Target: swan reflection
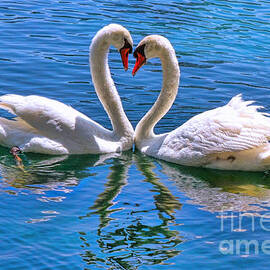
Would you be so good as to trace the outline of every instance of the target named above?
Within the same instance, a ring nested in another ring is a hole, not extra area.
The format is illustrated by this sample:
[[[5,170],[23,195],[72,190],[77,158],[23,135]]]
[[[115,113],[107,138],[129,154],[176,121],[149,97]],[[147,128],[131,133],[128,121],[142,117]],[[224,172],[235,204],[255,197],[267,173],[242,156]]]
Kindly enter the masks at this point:
[[[103,165],[115,158],[120,158],[121,154],[117,153],[98,155],[78,155],[70,156],[66,155],[58,156],[52,156],[33,154],[29,153],[21,156],[23,160],[23,167],[18,165],[10,155],[7,155],[4,151],[0,155],[0,171],[1,175],[0,188],[0,192],[4,192],[13,195],[31,195],[30,200],[36,200],[42,203],[47,203],[42,206],[37,204],[37,208],[41,208],[41,211],[36,211],[35,207],[26,213],[24,213],[24,219],[26,223],[31,223],[46,222],[56,217],[59,213],[58,206],[53,203],[62,203],[79,183],[82,179],[94,176],[96,174],[92,168]],[[32,205],[36,205],[33,201]]]
[[[11,194],[15,194],[28,192],[44,194],[45,191],[56,190],[66,192],[71,191],[74,186],[78,185],[80,179],[91,176],[93,173],[89,170],[89,167],[93,167],[101,165],[108,160],[120,156],[120,154],[116,153],[100,155],[76,155],[70,156],[66,155],[56,156],[41,155],[28,153],[22,157],[24,166],[23,169],[14,162],[13,158],[5,153],[1,153],[0,156],[0,171],[1,175],[0,190]]]
[[[18,167],[12,157],[1,151],[0,158],[0,167],[2,178],[0,184],[0,191],[21,195],[33,195],[27,197],[31,206],[36,202],[37,209],[31,208],[25,211],[23,218],[27,218],[26,223],[46,222],[56,217],[53,221],[57,221],[61,227],[64,225],[74,232],[82,260],[87,264],[103,268],[109,267],[117,269],[136,269],[143,265],[154,266],[160,264],[170,264],[170,259],[181,254],[184,239],[182,231],[184,221],[181,217],[182,205],[190,203],[198,205],[205,210],[216,213],[222,210],[243,212],[254,211],[258,212],[270,206],[269,196],[270,176],[262,173],[226,172],[204,169],[184,167],[151,158],[137,152],[133,153],[130,151],[119,154],[72,156],[48,156],[32,154],[23,155],[24,170]],[[67,194],[78,188],[73,197]],[[174,193],[168,187],[173,185]],[[78,187],[82,179],[86,180]],[[48,223],[50,227],[56,224]],[[179,197],[174,196],[175,192]]]
[[[98,214],[100,217],[100,223],[99,227],[102,228],[106,226],[110,220],[109,216],[111,212],[117,211],[122,209],[117,209],[111,210],[110,207],[114,205],[114,200],[121,191],[122,188],[127,184],[128,170],[131,165],[132,159],[132,152],[124,152],[120,158],[114,160],[112,165],[109,169],[109,173],[107,177],[108,181],[105,185],[105,190],[99,195],[95,201],[94,205],[89,208],[92,212],[87,213],[86,216],[79,217],[82,219],[86,217],[90,217],[92,215]]]
[[[186,197],[188,197],[190,203],[200,205],[202,209],[212,212],[229,211],[243,212],[250,211],[260,211],[267,210],[263,207],[269,206],[270,200],[270,177],[267,173],[249,172],[223,171],[200,168],[185,167],[162,161],[152,159],[152,162],[158,163],[161,167],[161,172],[168,176],[170,180],[174,181],[179,190],[184,193]]]
[[[98,245],[90,248],[91,239],[96,236],[91,230],[88,232],[80,232],[80,238],[83,242],[84,253],[82,255],[84,261],[89,265],[94,264],[104,267],[104,264],[121,269],[136,269],[139,265],[148,264],[150,265],[163,264],[170,258],[178,255],[181,251],[178,246],[183,240],[179,232],[174,221],[175,210],[180,210],[182,205],[177,198],[173,196],[167,187],[161,183],[154,171],[155,166],[153,162],[146,160],[141,156],[132,154],[130,158],[124,161],[114,160],[114,164],[110,167],[110,171],[105,189],[98,197],[93,205],[89,207],[89,212],[80,219],[91,218],[95,215],[99,215],[100,222],[98,227],[96,243]],[[150,187],[148,191],[152,194],[154,205],[154,209],[148,206],[142,205],[140,201],[132,201],[132,197],[123,203],[118,198],[122,192],[129,192],[130,189],[135,192],[140,192],[143,199],[146,181]],[[139,190],[137,186],[133,190],[131,181],[141,182]],[[133,179],[128,181],[131,174]],[[153,217],[149,223],[149,216]],[[100,250],[100,254],[95,251]]]
[[[177,211],[181,211],[182,202],[196,204],[205,210],[212,212],[231,211],[245,212],[250,211],[262,211],[269,200],[269,178],[267,174],[260,173],[228,172],[179,166],[174,164],[152,158],[136,152],[129,159],[119,161],[115,159],[107,176],[108,180],[105,186],[105,190],[99,194],[94,204],[89,207],[89,213],[79,218],[84,219],[89,218],[89,224],[95,215],[99,215],[99,224],[96,232],[90,231],[80,232],[80,237],[84,251],[81,255],[84,261],[89,265],[96,264],[101,267],[105,265],[122,269],[135,269],[142,265],[168,264],[170,258],[177,256],[181,253],[181,243],[185,240],[181,235],[181,224],[177,224],[176,215]],[[175,184],[181,193],[181,198],[176,198],[161,180],[164,176]],[[143,199],[136,201],[130,201],[127,197],[129,190],[140,193]],[[145,195],[153,204],[143,205]],[[94,248],[91,240],[96,236],[96,244]],[[132,181],[136,182],[136,188],[132,188]],[[121,201],[121,194],[126,202]]]

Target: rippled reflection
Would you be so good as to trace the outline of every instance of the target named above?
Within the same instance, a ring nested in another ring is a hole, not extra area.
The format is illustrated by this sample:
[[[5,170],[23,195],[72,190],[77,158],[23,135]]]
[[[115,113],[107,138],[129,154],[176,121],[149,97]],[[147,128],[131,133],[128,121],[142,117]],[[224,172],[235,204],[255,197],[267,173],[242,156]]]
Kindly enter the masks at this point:
[[[154,188],[153,192],[158,191],[158,195],[154,195],[155,202],[156,208],[160,211],[161,215],[163,212],[170,216],[173,220],[174,216],[173,215],[175,209],[181,209],[182,204],[180,203],[176,197],[172,195],[168,188],[164,185],[162,184],[160,180],[155,173],[154,170],[156,168],[155,163],[151,161],[151,159],[137,152],[137,155],[135,155],[135,159],[137,167],[142,173],[145,177],[144,181],[148,182],[152,184]],[[167,221],[167,218],[163,219]]]
[[[268,173],[233,172],[180,166],[159,160],[156,160],[146,157],[154,163],[158,163],[161,167],[161,172],[168,176],[172,180],[173,180],[178,188],[182,192],[190,199],[189,202],[195,204],[201,205],[202,209],[212,212],[227,211],[258,211],[267,210],[263,208],[270,205],[270,177]]]
[[[99,219],[98,227],[92,230],[79,232],[83,250],[82,257],[87,264],[102,267],[109,266],[113,269],[135,269],[143,265],[149,265],[166,264],[169,259],[181,254],[181,244],[184,239],[181,235],[181,225],[175,222],[176,211],[181,211],[182,205],[181,200],[173,195],[166,185],[161,182],[165,175],[171,180],[188,199],[185,203],[197,204],[203,209],[211,212],[230,211],[244,212],[251,211],[261,212],[269,206],[269,183],[270,179],[267,173],[224,172],[212,170],[184,167],[151,158],[137,152],[114,160],[110,167],[104,192],[100,193],[86,215],[80,217],[81,220],[89,219],[89,226],[91,226],[91,217],[98,215]],[[123,202],[121,200],[121,193],[125,197],[125,189],[128,189],[136,177],[136,182],[141,182],[141,188],[135,188],[134,192],[141,192],[142,197],[152,195],[153,207],[141,204],[143,200]],[[133,175],[130,179],[130,175],[135,165],[138,175]],[[96,239],[94,246],[92,238]]]
[[[0,155],[0,167],[2,178],[0,186],[0,191],[13,195],[34,195],[29,197],[31,204],[36,199],[47,205],[51,203],[63,204],[69,195],[80,183],[84,179],[93,185],[80,187],[81,198],[70,212],[50,204],[51,208],[41,208],[41,217],[34,216],[35,209],[28,209],[24,222],[33,224],[43,222],[47,223],[54,218],[69,213],[71,225],[81,246],[75,249],[90,270],[92,266],[113,269],[137,269],[147,265],[153,268],[157,265],[170,265],[172,259],[182,255],[182,242],[187,240],[181,230],[182,222],[186,226],[186,220],[180,218],[183,204],[195,204],[204,210],[217,213],[221,211],[246,212],[261,212],[270,206],[270,176],[265,173],[226,172],[204,169],[184,167],[147,157],[137,152],[133,153],[130,151],[120,154],[79,156],[61,156],[57,157],[31,154],[23,155],[24,170],[17,166],[11,156],[3,151]],[[179,190],[178,197],[174,196],[167,183],[171,183]],[[85,205],[89,207],[80,215],[74,214],[76,209]],[[91,192],[94,187],[98,187],[98,193]],[[56,224],[60,226],[65,225],[58,220]],[[105,182],[100,183],[102,176],[106,178]]]
[[[243,210],[248,215],[252,210],[259,216],[262,209],[269,209],[269,178],[268,174],[227,172],[182,167],[142,156],[138,153],[115,156],[87,156],[55,157],[28,154],[23,155],[24,171],[17,167],[6,149],[0,148],[0,192],[1,240],[0,269],[92,269],[152,269],[217,269],[217,264],[226,269],[269,269],[267,257],[260,254],[250,258],[240,258],[232,255],[222,256],[215,245],[226,238],[268,240],[269,232],[260,230],[253,232],[235,232],[226,236],[217,232],[219,221],[217,211],[231,209],[238,217]],[[269,1],[201,1],[140,1],[110,1],[106,0],[86,1],[42,1],[2,0],[0,4],[0,18],[1,32],[0,53],[1,73],[0,88],[1,94],[12,93],[26,95],[35,94],[59,100],[86,114],[109,129],[111,124],[95,93],[88,66],[88,51],[90,40],[99,29],[108,23],[120,23],[131,32],[135,47],[145,35],[158,34],[166,36],[174,46],[181,69],[181,81],[178,95],[171,110],[157,125],[156,132],[163,133],[174,129],[194,115],[227,103],[231,97],[242,92],[245,99],[255,99],[258,105],[265,106],[265,112],[270,112],[269,77],[270,70]],[[123,70],[121,60],[116,49],[111,49],[109,59],[112,75],[122,100],[124,109],[134,127],[156,99],[161,86],[162,68],[159,60],[151,60],[135,78]],[[130,56],[130,68],[134,65],[135,59]],[[7,116],[2,110],[1,117]]]
[[[120,159],[114,161],[114,164],[110,167],[110,171],[108,177],[107,175],[108,182],[106,183],[106,187],[105,191],[100,194],[99,195],[94,204],[94,205],[89,208],[93,210],[86,215],[81,217],[82,218],[88,217],[94,214],[100,215],[100,224],[99,228],[101,229],[104,227],[106,227],[111,219],[110,218],[110,212],[122,210],[118,209],[110,210],[110,207],[114,205],[113,201],[121,191],[122,188],[127,184],[127,180],[128,170],[131,164],[132,158],[132,152],[127,152],[122,154]]]
[[[112,269],[137,269],[138,266],[145,264],[153,265],[162,263],[166,263],[166,260],[179,254],[180,250],[177,246],[182,242],[182,238],[178,230],[173,229],[175,210],[181,210],[181,203],[171,193],[166,186],[162,184],[154,172],[154,164],[140,156],[133,155],[127,160],[115,160],[114,164],[110,167],[110,171],[104,192],[99,195],[93,206],[89,206],[89,213],[80,217],[82,219],[89,218],[93,215],[100,215],[100,222],[97,233],[98,237],[96,240],[99,248],[99,252],[94,248],[89,248],[93,232],[80,232],[80,238],[83,242],[83,246],[85,251],[82,255],[84,261],[89,265],[94,264],[101,265],[105,264],[116,268]],[[144,196],[144,182],[150,183],[154,204],[154,209],[140,204],[140,202],[131,202],[123,204],[121,208],[117,206],[118,197],[124,187],[128,184],[129,174],[129,170],[132,164],[132,158],[140,172],[139,179],[142,183],[141,195]],[[153,217],[149,223],[149,216]]]
[[[80,179],[91,176],[93,173],[87,168],[102,165],[107,160],[115,157],[119,157],[121,154],[91,155],[86,155],[82,156],[78,155],[70,156],[65,155],[61,156],[52,156],[32,154],[30,153],[22,156],[24,167],[22,168],[16,165],[12,157],[5,151],[0,153],[0,170],[2,179],[1,180],[0,191],[6,192],[10,194],[16,194],[28,192],[42,194],[49,190],[53,190],[62,191],[67,193],[71,191],[73,186],[78,185]]]

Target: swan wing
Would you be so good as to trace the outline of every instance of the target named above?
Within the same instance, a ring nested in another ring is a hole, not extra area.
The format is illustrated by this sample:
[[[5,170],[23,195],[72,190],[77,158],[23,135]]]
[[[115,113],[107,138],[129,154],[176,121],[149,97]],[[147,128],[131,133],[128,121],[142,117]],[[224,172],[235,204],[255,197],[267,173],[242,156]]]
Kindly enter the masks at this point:
[[[192,118],[184,124],[172,132],[167,135],[163,142],[160,154],[167,152],[171,154],[173,159],[186,159],[187,162],[199,160],[210,155],[219,153],[234,152],[242,151],[267,145],[270,137],[270,119],[266,114],[256,111],[260,107],[252,105],[252,101],[243,102],[241,95],[237,95],[226,105],[200,114]]]
[[[23,120],[17,117],[13,120],[11,120],[0,117],[0,144],[7,147],[18,146],[25,152],[30,152],[28,151],[47,154],[68,154],[69,150],[62,144],[56,141],[41,135],[36,129],[32,127]]]
[[[87,149],[86,146],[91,147],[96,151],[98,151],[98,147],[94,137],[103,138],[110,132],[83,114],[72,108],[58,101],[43,97],[33,95],[29,96],[23,96],[11,94],[0,96],[0,107],[17,116],[14,120],[0,121],[2,128],[5,127],[5,131],[9,130],[9,134],[15,134],[17,129],[18,130],[27,137],[26,134],[32,138],[34,137],[43,138],[66,146],[70,150],[67,152],[77,152],[92,151]]]

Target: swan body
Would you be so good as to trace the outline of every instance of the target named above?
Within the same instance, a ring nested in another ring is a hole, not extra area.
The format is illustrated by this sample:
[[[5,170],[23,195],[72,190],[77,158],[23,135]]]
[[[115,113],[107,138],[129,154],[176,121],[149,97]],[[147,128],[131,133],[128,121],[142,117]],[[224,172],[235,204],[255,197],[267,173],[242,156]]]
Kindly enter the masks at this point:
[[[141,66],[145,63],[147,58],[160,57],[163,68],[163,85],[162,90],[156,102],[150,110],[137,125],[135,131],[135,143],[137,148],[142,152],[148,155],[164,160],[182,165],[229,170],[260,171],[266,170],[270,168],[270,118],[266,116],[268,115],[257,111],[260,107],[252,105],[253,101],[243,101],[240,95],[233,97],[229,103],[224,106],[211,110],[207,111],[195,116],[179,127],[171,132],[158,135],[154,134],[153,130],[156,123],[167,113],[175,99],[178,89],[179,84],[180,72],[176,56],[173,48],[168,40],[162,36],[155,35],[147,37],[140,42],[134,53],[137,60],[133,72],[133,76]]]
[[[14,120],[0,118],[0,144],[9,147],[16,145],[26,152],[32,152],[50,154],[92,154],[118,152],[130,149],[133,143],[133,137],[134,131],[123,109],[121,101],[113,81],[110,74],[107,56],[110,45],[114,45],[120,51],[125,69],[127,69],[127,58],[132,49],[132,39],[128,31],[122,26],[115,24],[111,24],[101,29],[95,36],[92,41],[90,48],[90,67],[93,81],[97,94],[110,118],[113,127],[112,131],[106,129],[88,117],[69,106],[58,101],[43,97],[34,95],[28,96],[23,96],[12,94],[5,95],[0,97],[0,107],[17,116]]]

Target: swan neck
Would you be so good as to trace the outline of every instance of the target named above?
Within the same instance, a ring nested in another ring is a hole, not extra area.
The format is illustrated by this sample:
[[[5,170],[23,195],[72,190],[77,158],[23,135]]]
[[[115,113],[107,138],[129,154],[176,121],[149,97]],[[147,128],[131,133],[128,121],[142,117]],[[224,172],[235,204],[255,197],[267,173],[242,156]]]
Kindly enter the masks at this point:
[[[111,44],[108,41],[108,33],[106,32],[102,33],[102,32],[95,36],[90,46],[89,60],[90,64],[90,70],[95,90],[101,102],[111,121],[114,133],[123,136],[129,136],[133,134],[133,130],[132,126],[127,117],[125,113],[118,93],[111,75],[108,63],[108,56],[109,48]]]
[[[156,101],[152,107],[148,112],[141,120],[138,124],[135,131],[136,143],[142,140],[151,138],[155,136],[154,132],[154,128],[158,121],[168,112],[172,105],[177,95],[178,91],[180,75],[180,71],[177,59],[175,53],[173,49],[164,51],[160,58],[162,64],[163,74],[163,78],[162,89]]]

